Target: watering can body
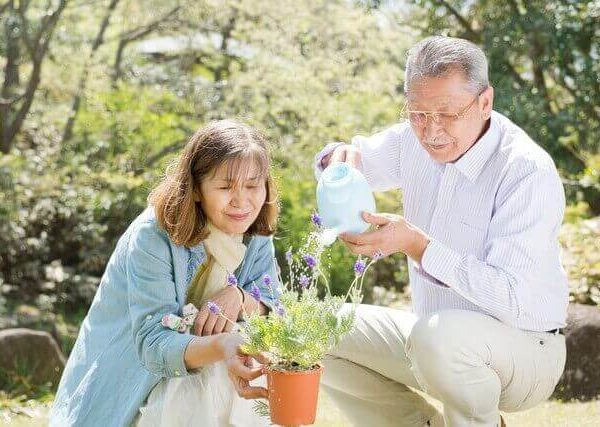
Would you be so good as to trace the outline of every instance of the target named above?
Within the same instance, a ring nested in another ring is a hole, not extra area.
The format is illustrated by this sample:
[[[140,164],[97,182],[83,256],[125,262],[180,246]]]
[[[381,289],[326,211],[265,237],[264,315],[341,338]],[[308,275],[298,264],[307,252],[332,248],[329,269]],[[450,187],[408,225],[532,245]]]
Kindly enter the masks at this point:
[[[322,222],[322,226],[327,229],[335,229],[337,234],[346,232],[359,233],[366,231],[369,226],[362,218],[361,213],[365,212],[374,213],[376,209],[374,197],[369,185],[360,171],[345,163],[335,163],[328,166],[323,172],[318,182],[316,192],[318,209]]]

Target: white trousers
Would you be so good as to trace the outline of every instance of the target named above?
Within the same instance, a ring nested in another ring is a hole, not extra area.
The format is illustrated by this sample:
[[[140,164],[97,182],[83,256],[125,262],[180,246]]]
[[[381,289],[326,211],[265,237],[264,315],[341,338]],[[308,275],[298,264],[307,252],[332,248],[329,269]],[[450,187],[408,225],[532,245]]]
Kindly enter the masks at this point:
[[[442,311],[419,319],[410,312],[377,306],[361,305],[357,307],[355,328],[326,359],[322,382],[323,389],[355,426],[496,426],[499,422],[499,410],[510,412],[528,409],[547,399],[552,393],[563,371],[566,357],[565,336],[550,333],[525,331],[508,326],[493,318],[477,312],[458,310]],[[420,390],[443,403],[443,415],[433,406],[411,388]]]

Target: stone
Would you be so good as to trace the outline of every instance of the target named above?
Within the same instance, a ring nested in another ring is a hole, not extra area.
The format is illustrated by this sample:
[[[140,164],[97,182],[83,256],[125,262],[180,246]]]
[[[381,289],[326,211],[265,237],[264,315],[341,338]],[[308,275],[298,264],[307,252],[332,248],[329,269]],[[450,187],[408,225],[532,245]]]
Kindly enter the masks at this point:
[[[65,365],[65,358],[53,337],[46,332],[22,328],[8,329],[0,331],[0,371],[10,378],[11,374],[26,375],[31,383],[37,385],[44,385],[49,383],[53,386],[57,385]]]
[[[586,401],[600,397],[600,308],[592,305],[570,304],[568,308],[567,326],[565,332],[567,351],[567,357],[565,370],[553,394],[553,398],[564,400],[576,399]]]

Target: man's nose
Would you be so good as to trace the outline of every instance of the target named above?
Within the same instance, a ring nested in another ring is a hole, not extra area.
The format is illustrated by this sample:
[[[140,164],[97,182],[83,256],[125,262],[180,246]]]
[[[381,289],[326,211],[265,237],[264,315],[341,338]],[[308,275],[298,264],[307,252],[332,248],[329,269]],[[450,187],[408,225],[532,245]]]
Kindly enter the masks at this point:
[[[442,130],[442,126],[434,120],[431,118],[429,118],[426,123],[424,129],[424,133],[425,137],[429,138],[430,137],[434,137],[440,134]]]

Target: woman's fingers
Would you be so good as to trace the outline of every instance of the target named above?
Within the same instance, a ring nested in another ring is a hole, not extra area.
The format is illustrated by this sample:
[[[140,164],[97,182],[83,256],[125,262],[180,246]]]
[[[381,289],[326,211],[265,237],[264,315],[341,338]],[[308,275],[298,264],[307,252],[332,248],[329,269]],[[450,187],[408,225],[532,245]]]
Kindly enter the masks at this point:
[[[211,335],[217,321],[218,316],[211,313],[209,313],[209,315],[205,323],[202,331],[202,335],[205,336]]]
[[[250,368],[244,364],[246,356],[237,356],[227,360],[228,374],[239,396],[247,399],[268,398],[268,393],[266,389],[262,387],[251,386],[249,382],[257,378],[262,375],[262,368]]]
[[[224,325],[222,333],[223,332],[227,332],[225,333],[231,332],[233,328],[236,325],[232,322],[230,321],[225,321],[225,325]]]
[[[246,399],[253,399],[268,398],[268,390],[262,387],[252,386],[248,384],[241,387],[238,391],[238,395]]]
[[[207,319],[209,314],[209,312],[204,306],[199,312],[194,323],[194,334],[199,336],[203,335],[203,330]]]
[[[218,316],[213,329],[212,331],[212,335],[220,333],[225,332],[225,327],[227,322],[228,323],[226,319],[221,316]]]

